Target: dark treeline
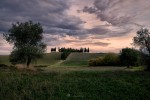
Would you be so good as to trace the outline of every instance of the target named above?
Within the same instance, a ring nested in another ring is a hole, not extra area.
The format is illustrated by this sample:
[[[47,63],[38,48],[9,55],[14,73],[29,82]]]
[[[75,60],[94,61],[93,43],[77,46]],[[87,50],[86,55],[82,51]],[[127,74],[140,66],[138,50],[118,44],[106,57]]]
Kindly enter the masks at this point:
[[[62,47],[64,48],[59,48],[58,51],[61,52],[89,52],[89,48],[79,48],[81,49],[68,48]]]
[[[51,48],[51,52],[56,52],[56,46],[55,48]]]
[[[89,48],[79,48],[81,49],[68,48],[62,47],[64,48],[58,48],[58,52],[61,52],[61,59],[64,60],[68,57],[69,54],[73,52],[79,52],[83,53],[81,52],[88,53],[89,52]],[[56,46],[55,48],[51,48],[51,52],[56,52],[57,51]]]
[[[58,52],[89,52],[89,48],[79,48],[81,49],[68,48],[62,47],[64,48],[58,48]],[[57,51],[56,46],[55,48],[51,48],[51,52],[56,52]]]

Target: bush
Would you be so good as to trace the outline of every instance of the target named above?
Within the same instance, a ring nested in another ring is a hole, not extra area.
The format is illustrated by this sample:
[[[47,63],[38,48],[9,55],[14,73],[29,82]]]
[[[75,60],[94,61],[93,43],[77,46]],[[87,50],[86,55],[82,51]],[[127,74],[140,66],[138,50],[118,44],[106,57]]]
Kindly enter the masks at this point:
[[[119,66],[120,64],[120,62],[119,55],[112,53],[110,53],[106,55],[102,58],[98,58],[92,59],[89,61],[89,65],[92,66]]]
[[[118,55],[113,53],[110,53],[106,55],[103,60],[103,64],[106,66],[116,66],[120,65],[120,60]]]
[[[97,58],[89,60],[89,65],[92,66],[98,66],[102,64],[103,60],[102,58]]]

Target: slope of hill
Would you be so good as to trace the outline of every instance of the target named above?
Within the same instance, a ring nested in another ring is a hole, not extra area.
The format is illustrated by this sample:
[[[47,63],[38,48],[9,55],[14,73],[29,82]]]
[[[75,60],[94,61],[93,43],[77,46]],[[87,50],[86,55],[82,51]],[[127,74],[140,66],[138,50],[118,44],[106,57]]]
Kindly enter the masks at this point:
[[[91,59],[99,57],[102,57],[106,54],[104,53],[71,53],[63,63],[60,64],[63,66],[82,66],[86,65],[84,66],[88,65],[88,61]]]
[[[40,65],[52,65],[58,62],[61,58],[61,53],[57,52],[53,52],[51,53],[47,53],[43,56],[44,57],[39,59],[33,64]]]
[[[67,58],[66,60],[75,61],[86,61],[91,59],[94,58],[100,57],[104,55],[104,53],[71,53]]]

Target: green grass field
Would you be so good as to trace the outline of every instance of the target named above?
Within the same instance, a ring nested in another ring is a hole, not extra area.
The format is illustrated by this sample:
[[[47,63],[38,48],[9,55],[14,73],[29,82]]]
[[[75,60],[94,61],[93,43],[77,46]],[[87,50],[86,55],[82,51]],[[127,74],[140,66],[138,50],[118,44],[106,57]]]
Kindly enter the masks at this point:
[[[56,72],[54,71],[49,72],[45,73],[41,72],[28,72],[8,71],[0,71],[0,100],[54,100],[71,100],[69,99],[76,100],[150,100],[150,72],[136,71],[84,71],[71,71],[67,73]]]
[[[104,54],[95,54],[85,53],[81,54],[77,53],[74,53],[69,56],[66,61],[60,60],[60,53],[54,53],[45,54],[43,58],[39,59],[34,65],[46,65],[49,67],[37,67],[38,71],[28,70],[18,70],[13,67],[0,67],[0,100],[71,100],[69,99],[76,100],[150,100],[150,72],[145,72],[143,67],[137,67],[132,69],[128,69],[125,67],[115,67],[111,66],[103,67],[104,66],[98,67],[87,67],[87,61],[92,58],[99,57],[103,57]],[[8,60],[8,56],[0,56],[0,64],[9,64]]]

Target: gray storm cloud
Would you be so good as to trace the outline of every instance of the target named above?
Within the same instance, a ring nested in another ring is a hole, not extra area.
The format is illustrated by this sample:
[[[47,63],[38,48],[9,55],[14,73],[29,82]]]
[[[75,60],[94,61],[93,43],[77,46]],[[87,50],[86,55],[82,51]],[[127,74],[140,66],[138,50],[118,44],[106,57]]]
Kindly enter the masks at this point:
[[[147,20],[143,18],[146,16],[150,16],[150,11],[148,10],[150,7],[150,5],[149,0],[95,0],[94,4],[93,2],[93,7],[84,7],[83,12],[86,12],[96,14],[99,19],[103,21],[107,21],[109,23],[113,25],[121,26],[131,24],[137,23],[138,24],[142,24],[138,22],[145,20]]]
[[[78,3],[82,2],[79,0],[0,0],[0,34],[7,32],[9,28],[10,28],[12,23],[18,22],[23,22],[31,20],[34,22],[40,22],[42,25],[44,29],[44,34],[48,34],[51,36],[43,38],[46,43],[50,46],[54,46],[56,44],[66,43],[65,37],[68,36],[72,36],[78,38],[78,40],[73,40],[71,41],[82,42],[79,40],[83,39],[84,40],[89,39],[92,34],[92,39],[98,39],[96,38],[102,39],[114,37],[121,37],[126,35],[138,29],[143,26],[147,26],[148,28],[150,21],[150,5],[149,0],[90,0],[88,1],[92,3],[92,6],[87,6],[89,5],[83,6],[78,8],[78,14],[85,13],[96,15],[96,18],[103,22],[105,22],[108,24],[104,25],[99,25],[92,27],[94,28],[88,29],[84,28],[84,24],[86,24],[86,22],[82,20],[79,16],[75,16],[68,14],[68,11],[72,12],[71,9],[74,5],[73,1],[77,3]],[[96,42],[90,43],[88,40],[87,43],[81,43],[81,45],[85,44],[106,46],[112,44],[110,43],[100,42]],[[5,44],[3,44],[5,40],[0,40],[0,45],[2,49]],[[87,0],[85,0],[85,5]],[[78,5],[75,6],[78,7]]]

